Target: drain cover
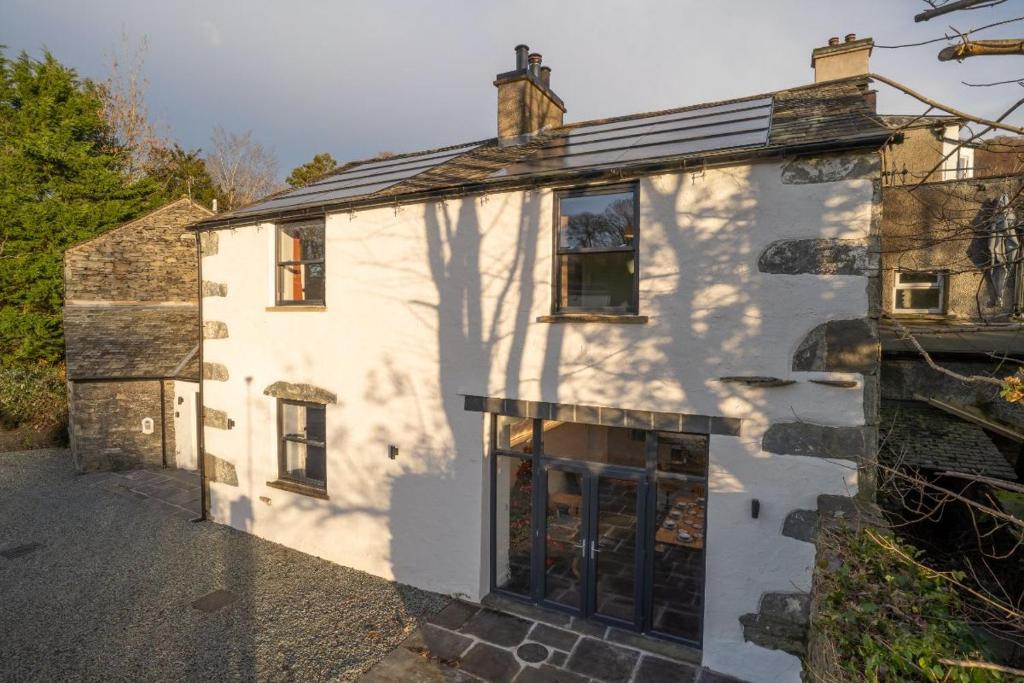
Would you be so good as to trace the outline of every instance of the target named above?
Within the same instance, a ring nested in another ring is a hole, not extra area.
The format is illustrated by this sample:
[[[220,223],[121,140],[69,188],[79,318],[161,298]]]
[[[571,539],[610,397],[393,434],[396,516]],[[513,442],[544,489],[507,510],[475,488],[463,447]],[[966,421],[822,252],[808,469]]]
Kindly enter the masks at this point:
[[[192,607],[208,613],[213,613],[237,601],[239,596],[230,591],[223,589],[219,589],[197,599],[192,603]]]
[[[32,553],[33,552],[42,547],[42,544],[34,542],[24,544],[8,548],[0,552],[0,556],[10,560],[22,557]]]

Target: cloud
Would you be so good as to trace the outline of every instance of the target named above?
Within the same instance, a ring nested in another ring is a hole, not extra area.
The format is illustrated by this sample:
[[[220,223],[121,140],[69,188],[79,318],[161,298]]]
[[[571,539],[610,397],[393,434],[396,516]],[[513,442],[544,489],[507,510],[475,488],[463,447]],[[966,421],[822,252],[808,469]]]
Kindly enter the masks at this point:
[[[223,36],[220,28],[208,19],[202,19],[199,24],[199,28],[200,32],[205,39],[209,46],[217,48],[221,47],[223,43]]]

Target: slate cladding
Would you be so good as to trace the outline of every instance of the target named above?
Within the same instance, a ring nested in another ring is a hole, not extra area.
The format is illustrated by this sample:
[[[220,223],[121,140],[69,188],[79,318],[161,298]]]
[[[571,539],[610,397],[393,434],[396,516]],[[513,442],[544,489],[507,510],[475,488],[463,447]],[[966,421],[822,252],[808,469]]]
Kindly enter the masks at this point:
[[[907,465],[938,472],[949,470],[1015,481],[1016,474],[999,450],[980,427],[921,402],[884,400],[881,406],[880,443],[885,444],[878,457],[888,465]]]
[[[520,144],[499,145],[497,138],[389,157],[389,162],[463,149],[467,151],[411,177],[374,192],[326,203],[314,198],[274,211],[247,211],[245,207],[200,221],[195,227],[200,229],[249,224],[259,221],[291,218],[384,203],[440,198],[465,192],[481,192],[565,181],[575,178],[593,178],[610,173],[620,175],[664,167],[681,168],[685,165],[699,166],[700,162],[728,158],[751,158],[757,155],[848,149],[862,146],[877,148],[894,133],[875,114],[867,77],[860,76],[732,100],[576,123],[544,131]],[[713,150],[666,157],[649,158],[626,164],[613,163],[597,168],[558,170],[509,178],[493,177],[495,173],[513,164],[529,159],[550,141],[582,127],[625,122],[766,97],[773,98],[768,142],[765,146]],[[371,160],[346,163],[334,172],[348,171]],[[295,190],[289,190],[270,197],[279,197]]]

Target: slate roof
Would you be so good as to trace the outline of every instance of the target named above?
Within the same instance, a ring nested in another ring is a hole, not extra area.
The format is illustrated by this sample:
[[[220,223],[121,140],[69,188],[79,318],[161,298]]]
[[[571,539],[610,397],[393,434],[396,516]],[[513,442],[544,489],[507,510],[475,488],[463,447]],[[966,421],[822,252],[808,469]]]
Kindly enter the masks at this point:
[[[909,465],[933,471],[956,471],[1016,481],[1016,473],[985,432],[977,425],[960,419],[922,402],[882,400],[880,412],[880,437],[885,445],[879,454],[882,461],[890,465]]]
[[[756,96],[647,113],[574,123],[543,132],[520,144],[499,146],[497,138],[389,157],[386,165],[380,158],[345,164],[317,183],[337,182],[336,175],[358,176],[363,165],[367,170],[363,192],[329,200],[307,188],[290,189],[239,209],[200,221],[195,228],[210,228],[249,224],[263,220],[281,220],[321,214],[325,212],[408,201],[421,201],[468,192],[484,192],[565,181],[572,178],[587,179],[697,166],[703,162],[807,151],[880,146],[894,134],[875,113],[869,94],[869,79],[863,76],[761,94]],[[653,148],[649,156],[588,166],[503,176],[501,172],[513,165],[538,160],[554,140],[570,137],[582,128],[632,122],[643,124],[646,120],[673,114],[699,114],[703,108],[740,108],[748,102],[768,99],[771,107],[765,118],[766,135],[755,145],[749,136],[734,146],[717,146],[712,142],[682,154],[671,154],[667,147]],[[388,167],[417,167],[415,174],[384,186],[371,180]]]
[[[64,324],[67,343],[66,356],[67,375],[70,380],[90,379],[173,378],[199,380],[197,345],[199,340],[198,307],[194,305],[71,305],[64,308]]]

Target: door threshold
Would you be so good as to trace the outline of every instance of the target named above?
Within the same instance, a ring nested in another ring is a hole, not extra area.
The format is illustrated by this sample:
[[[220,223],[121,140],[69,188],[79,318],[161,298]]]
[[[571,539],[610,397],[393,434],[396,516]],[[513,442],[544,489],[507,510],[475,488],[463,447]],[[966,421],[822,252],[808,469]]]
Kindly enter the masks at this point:
[[[699,666],[702,661],[702,649],[590,620],[585,620],[558,610],[540,606],[495,593],[491,593],[481,600],[481,604],[488,608],[577,633],[582,636],[593,638],[661,657]]]

